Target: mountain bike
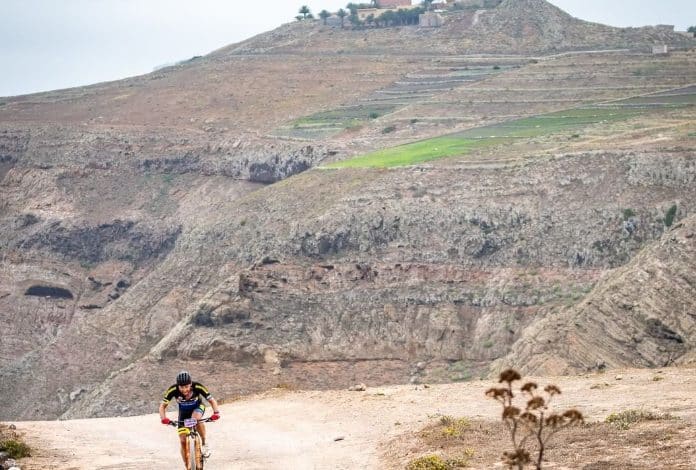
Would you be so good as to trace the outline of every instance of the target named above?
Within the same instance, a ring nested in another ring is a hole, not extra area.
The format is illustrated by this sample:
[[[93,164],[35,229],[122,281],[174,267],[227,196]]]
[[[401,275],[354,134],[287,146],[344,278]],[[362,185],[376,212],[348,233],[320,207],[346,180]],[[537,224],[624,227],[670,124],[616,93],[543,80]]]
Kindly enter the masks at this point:
[[[169,425],[177,428],[181,425],[189,430],[186,448],[186,454],[187,470],[203,470],[206,458],[203,456],[201,448],[202,444],[201,438],[196,428],[197,424],[200,422],[209,422],[213,421],[210,417],[201,419],[189,418],[182,421],[176,420],[170,421]]]

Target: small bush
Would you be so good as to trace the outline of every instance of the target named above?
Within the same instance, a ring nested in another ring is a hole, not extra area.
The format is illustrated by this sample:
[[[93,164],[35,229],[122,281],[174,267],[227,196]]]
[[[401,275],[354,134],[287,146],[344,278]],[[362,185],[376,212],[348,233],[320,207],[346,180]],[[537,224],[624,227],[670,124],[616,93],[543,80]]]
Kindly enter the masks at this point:
[[[406,467],[407,470],[450,470],[458,468],[463,468],[467,466],[467,462],[462,459],[444,459],[436,455],[428,455],[412,460]]]
[[[441,416],[440,423],[443,427],[442,432],[443,436],[450,437],[459,437],[465,429],[469,427],[470,423],[468,419],[464,418],[460,418],[456,419],[451,416]]]
[[[18,459],[31,456],[31,449],[26,444],[22,442],[17,440],[12,439],[0,442],[0,451],[7,452],[12,459]]]
[[[396,129],[396,127],[392,125],[393,126],[388,126],[382,129],[382,133],[385,134],[387,134],[395,131]]]
[[[619,429],[626,430],[633,424],[640,422],[646,421],[665,420],[674,419],[673,415],[665,414],[660,414],[639,410],[632,409],[617,413],[611,413],[605,420],[605,422],[613,425]]]
[[[438,456],[434,455],[430,455],[421,457],[420,457],[411,461],[407,466],[407,470],[449,470],[444,460]]]
[[[369,113],[369,118],[371,119],[375,119],[379,117],[379,115],[378,113],[373,111]]]

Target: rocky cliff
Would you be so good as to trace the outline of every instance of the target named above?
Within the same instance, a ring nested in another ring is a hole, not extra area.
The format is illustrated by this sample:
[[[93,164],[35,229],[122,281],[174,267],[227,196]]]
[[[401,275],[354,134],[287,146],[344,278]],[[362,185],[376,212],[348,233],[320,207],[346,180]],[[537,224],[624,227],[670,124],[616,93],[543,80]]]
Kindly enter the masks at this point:
[[[511,364],[527,373],[540,374],[560,374],[629,366],[642,367],[661,367],[677,363],[694,363],[693,339],[696,328],[696,307],[694,296],[696,289],[696,218],[690,216],[677,224],[657,241],[646,247],[626,265],[606,273],[596,287],[577,305],[550,316],[529,327],[505,358],[499,361],[499,367]]]

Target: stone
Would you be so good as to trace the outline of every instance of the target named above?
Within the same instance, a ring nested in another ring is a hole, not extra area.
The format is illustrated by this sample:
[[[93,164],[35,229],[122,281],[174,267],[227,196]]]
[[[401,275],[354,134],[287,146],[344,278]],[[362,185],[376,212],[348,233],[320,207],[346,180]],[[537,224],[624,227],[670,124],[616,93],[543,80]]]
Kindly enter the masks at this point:
[[[84,390],[83,388],[78,388],[70,393],[69,395],[70,401],[75,401]]]

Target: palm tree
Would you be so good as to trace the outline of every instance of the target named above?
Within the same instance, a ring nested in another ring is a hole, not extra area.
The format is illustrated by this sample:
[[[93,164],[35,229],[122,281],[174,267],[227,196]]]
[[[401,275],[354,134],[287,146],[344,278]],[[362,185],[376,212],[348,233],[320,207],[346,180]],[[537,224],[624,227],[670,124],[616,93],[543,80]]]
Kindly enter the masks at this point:
[[[304,20],[305,19],[311,14],[309,7],[307,5],[303,5],[299,10],[299,12],[302,16]]]
[[[342,8],[338,10],[337,15],[341,20],[341,27],[345,26],[344,25],[344,18],[349,14]]]
[[[346,7],[350,12],[351,15],[356,15],[358,10],[360,6],[358,4],[351,2],[347,4]]]
[[[331,15],[328,11],[324,9],[319,14],[319,16],[322,20],[324,25],[328,24],[327,23],[327,20]]]

